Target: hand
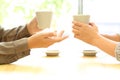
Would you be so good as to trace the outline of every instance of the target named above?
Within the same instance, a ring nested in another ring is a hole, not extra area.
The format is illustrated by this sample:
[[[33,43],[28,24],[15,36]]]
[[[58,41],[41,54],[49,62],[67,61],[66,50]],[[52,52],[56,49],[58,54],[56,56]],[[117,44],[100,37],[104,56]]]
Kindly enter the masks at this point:
[[[59,33],[55,32],[57,31],[51,32],[41,31],[37,33],[28,38],[28,45],[30,49],[35,48],[45,48],[57,42],[59,42],[67,38],[69,36],[63,36],[64,31],[62,31]]]
[[[98,33],[99,32],[98,28],[95,24],[91,22],[92,23],[89,23],[90,26],[94,28],[94,31],[95,29]]]
[[[37,20],[35,16],[27,25],[27,28],[30,34],[32,35],[42,30],[43,29],[39,29],[38,26]]]
[[[79,39],[87,43],[92,44],[93,44],[95,39],[97,39],[99,35],[98,32],[97,26],[93,23],[86,24],[79,22],[75,22],[74,20],[73,25],[72,29],[73,28],[72,32],[74,33],[74,37]]]

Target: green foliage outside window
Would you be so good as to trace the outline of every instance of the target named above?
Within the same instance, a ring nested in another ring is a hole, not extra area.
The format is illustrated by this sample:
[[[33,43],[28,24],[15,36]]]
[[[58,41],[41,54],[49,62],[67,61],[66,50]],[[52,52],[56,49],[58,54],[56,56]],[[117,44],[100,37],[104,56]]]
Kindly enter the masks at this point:
[[[0,5],[1,3],[0,8],[0,24],[1,24],[5,23],[5,19],[12,21],[12,20],[15,21],[14,17],[15,19],[16,17],[14,16],[16,16],[20,17],[26,21],[31,20],[31,18],[35,15],[35,11],[38,10],[45,10],[43,9],[47,10],[51,10],[51,9],[53,10],[55,15],[58,17],[62,14],[62,10],[64,9],[64,13],[66,13],[70,11],[71,7],[71,5],[68,0],[0,0]],[[10,17],[12,18],[9,18]]]

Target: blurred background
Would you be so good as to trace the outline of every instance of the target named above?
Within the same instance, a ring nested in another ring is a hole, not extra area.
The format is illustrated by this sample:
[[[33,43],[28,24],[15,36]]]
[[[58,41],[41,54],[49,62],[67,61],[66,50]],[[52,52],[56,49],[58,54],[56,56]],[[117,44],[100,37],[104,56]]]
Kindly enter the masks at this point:
[[[0,25],[4,27],[6,28],[4,29],[20,26],[18,25],[23,25],[30,21],[35,15],[35,12],[41,10],[52,10],[54,14],[52,22],[52,27],[58,29],[63,29],[67,31],[69,31],[71,30],[72,22],[72,16],[76,14],[88,14],[91,16],[90,20],[91,22],[95,22],[99,29],[100,33],[110,33],[110,34],[119,32],[120,30],[120,12],[119,8],[120,6],[118,0],[73,0],[75,1],[71,0],[0,0]]]

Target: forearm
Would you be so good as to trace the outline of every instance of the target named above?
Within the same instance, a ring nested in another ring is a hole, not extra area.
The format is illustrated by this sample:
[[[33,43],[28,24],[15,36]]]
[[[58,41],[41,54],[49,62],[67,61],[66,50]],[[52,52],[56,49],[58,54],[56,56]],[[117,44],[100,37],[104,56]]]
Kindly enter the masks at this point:
[[[118,43],[114,41],[108,39],[102,36],[99,37],[99,38],[94,41],[94,46],[95,46],[107,53],[112,56],[115,56],[115,50],[116,46]]]
[[[115,41],[119,42],[120,40],[120,36],[117,34],[112,35],[104,34],[100,34],[103,36],[114,41]]]
[[[28,55],[29,55],[30,51],[28,48],[27,38],[24,38],[19,40],[8,42],[1,42],[0,45],[0,64],[6,64],[11,63],[19,59]]]

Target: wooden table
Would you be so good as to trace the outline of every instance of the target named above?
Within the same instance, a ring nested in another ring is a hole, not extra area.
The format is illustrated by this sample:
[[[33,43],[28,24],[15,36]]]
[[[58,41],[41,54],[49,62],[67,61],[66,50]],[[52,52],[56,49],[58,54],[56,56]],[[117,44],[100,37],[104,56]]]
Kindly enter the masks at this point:
[[[100,50],[89,45],[84,45],[86,44],[82,42],[75,39],[68,39],[64,41],[56,44],[52,46],[49,48],[48,49],[54,49],[56,48],[60,50],[60,52],[59,56],[55,57],[46,57],[46,54],[43,52],[47,49],[33,49],[31,52],[31,55],[30,55],[19,60],[11,64],[4,65],[0,65],[0,76],[1,80],[120,80],[119,78],[120,74],[120,62],[118,61],[114,58],[108,55]],[[96,56],[97,57],[84,57],[82,54],[82,50],[86,48],[87,49],[93,48],[97,50],[98,52]]]

